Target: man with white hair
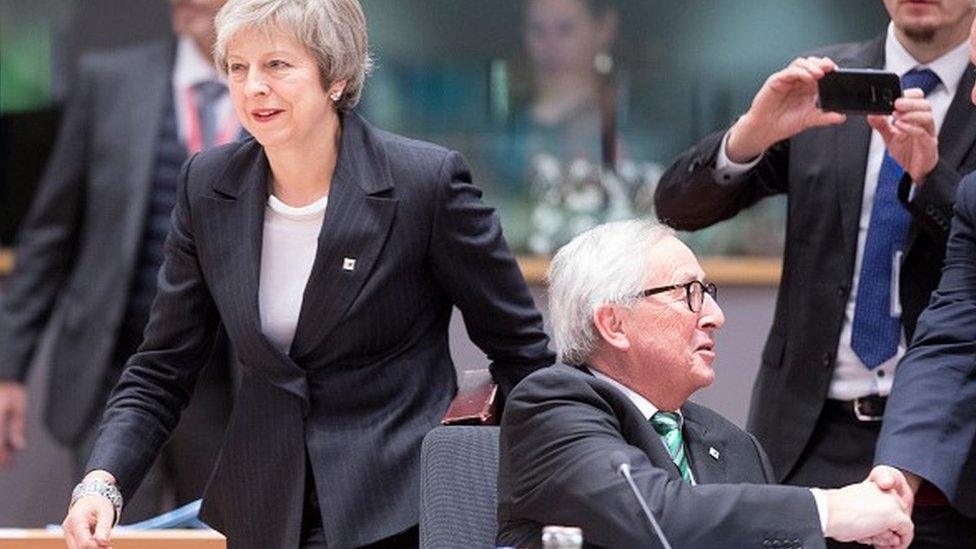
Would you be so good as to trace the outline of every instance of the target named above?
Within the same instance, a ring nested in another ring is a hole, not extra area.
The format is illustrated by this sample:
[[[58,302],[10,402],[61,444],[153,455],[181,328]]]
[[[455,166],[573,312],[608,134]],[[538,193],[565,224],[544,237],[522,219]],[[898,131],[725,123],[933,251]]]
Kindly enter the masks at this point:
[[[870,541],[882,546],[905,547],[912,541],[912,523],[895,495],[866,482],[834,490],[765,485],[774,480],[767,458],[756,440],[714,412],[686,400],[714,380],[715,334],[726,320],[715,299],[718,289],[707,280],[693,253],[664,226],[651,222],[627,221],[599,226],[577,237],[556,254],[549,271],[551,321],[560,359],[565,364],[531,374],[512,392],[502,419],[498,489],[499,545],[539,546],[543,524],[579,525],[588,544],[609,547],[657,547],[651,526],[643,520],[639,502],[618,473],[620,463],[629,462],[636,486],[667,538],[677,547],[824,547],[824,538]]]

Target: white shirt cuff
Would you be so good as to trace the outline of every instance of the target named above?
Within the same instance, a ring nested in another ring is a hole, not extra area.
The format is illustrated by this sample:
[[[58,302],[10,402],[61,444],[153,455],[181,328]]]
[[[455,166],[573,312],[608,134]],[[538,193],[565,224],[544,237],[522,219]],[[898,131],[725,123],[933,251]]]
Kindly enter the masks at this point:
[[[908,202],[910,202],[914,201],[918,189],[918,185],[913,181],[910,187],[909,193],[908,196]]]
[[[757,165],[761,159],[763,155],[760,155],[751,161],[743,164],[732,161],[727,154],[727,143],[729,135],[727,131],[722,140],[716,159],[714,173],[715,180],[719,183],[725,183],[730,181],[736,177],[745,173]]]
[[[829,510],[826,496],[821,489],[814,488],[810,488],[810,491],[814,498],[818,513],[822,532],[826,535],[828,521],[829,515],[828,517]]]

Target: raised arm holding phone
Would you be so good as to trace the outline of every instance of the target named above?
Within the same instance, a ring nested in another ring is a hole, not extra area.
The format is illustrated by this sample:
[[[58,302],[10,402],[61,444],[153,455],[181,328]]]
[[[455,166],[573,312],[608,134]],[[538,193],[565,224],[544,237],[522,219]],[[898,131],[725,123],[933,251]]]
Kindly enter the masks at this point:
[[[783,269],[774,320],[763,351],[747,426],[767,450],[778,481],[796,485],[839,486],[868,478],[897,364],[914,333],[917,319],[939,281],[957,186],[962,176],[976,168],[976,114],[968,98],[975,79],[966,41],[975,11],[971,0],[882,1],[892,20],[885,32],[869,42],[829,46],[796,59],[766,79],[746,112],[729,128],[709,136],[678,158],[659,183],[655,200],[659,218],[680,230],[698,230],[732,217],[769,195],[786,194],[788,209]],[[894,102],[892,115],[846,114],[819,109],[818,82],[838,68],[876,69],[900,76],[904,94]],[[951,530],[937,513],[916,523],[916,544],[922,546]]]

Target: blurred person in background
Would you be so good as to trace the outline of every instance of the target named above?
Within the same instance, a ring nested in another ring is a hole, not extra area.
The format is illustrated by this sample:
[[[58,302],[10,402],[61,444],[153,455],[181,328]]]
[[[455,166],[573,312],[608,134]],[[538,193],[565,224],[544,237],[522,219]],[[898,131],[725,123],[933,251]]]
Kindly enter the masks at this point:
[[[143,344],[128,362],[110,400],[84,479],[75,489],[63,527],[70,548],[107,545],[111,527],[178,421],[219,329],[225,328],[243,370],[221,455],[205,495],[200,518],[226,535],[231,548],[417,547],[420,443],[427,431],[439,424],[458,388],[448,344],[448,326],[454,305],[461,311],[470,337],[492,360],[491,370],[503,396],[525,375],[554,363],[541,320],[492,209],[484,205],[465,162],[456,152],[375,129],[355,111],[370,66],[365,19],[358,0],[230,0],[217,15],[216,66],[227,76],[236,113],[253,138],[193,156],[183,167],[157,295]]]
[[[506,226],[515,246],[533,253],[550,254],[576,234],[606,219],[610,213],[629,208],[629,200],[615,180],[610,184],[607,172],[616,169],[618,139],[616,126],[617,88],[614,78],[613,51],[618,35],[619,15],[615,0],[522,0],[521,6],[521,34],[527,72],[523,93],[516,92],[509,121],[509,136],[503,149],[503,156],[491,164],[499,170],[496,199],[504,204]]]
[[[963,174],[976,169],[976,114],[968,98],[975,79],[966,41],[974,16],[973,0],[883,0],[891,21],[885,33],[868,42],[832,46],[797,59],[765,81],[748,110],[731,128],[707,137],[675,161],[657,188],[656,205],[660,219],[680,230],[697,230],[733,216],[767,196],[786,193],[788,204],[785,255],[774,320],[762,356],[762,364],[754,387],[748,425],[769,454],[778,480],[790,484],[835,487],[865,479],[871,470],[875,448],[898,363],[939,280],[957,186]],[[893,116],[849,116],[817,109],[817,81],[838,67],[869,67],[894,72],[903,79],[904,97],[896,101]],[[916,546],[972,546],[953,534],[963,519],[942,500],[915,508]]]
[[[17,452],[25,447],[25,419],[28,397],[24,381],[38,354],[40,341],[52,318],[56,320],[45,422],[55,438],[70,448],[78,476],[82,474],[97,433],[97,423],[110,389],[115,385],[126,359],[137,350],[147,322],[175,198],[178,170],[190,153],[236,139],[240,131],[223,77],[212,67],[213,18],[225,0],[170,0],[174,39],[84,56],[65,109],[58,140],[16,245],[16,267],[0,298],[0,466],[10,467]],[[198,396],[161,456],[150,469],[140,490],[127,507],[127,520],[136,521],[159,513],[172,497],[178,505],[201,497],[230,410],[231,380],[227,347],[219,341],[197,390]]]

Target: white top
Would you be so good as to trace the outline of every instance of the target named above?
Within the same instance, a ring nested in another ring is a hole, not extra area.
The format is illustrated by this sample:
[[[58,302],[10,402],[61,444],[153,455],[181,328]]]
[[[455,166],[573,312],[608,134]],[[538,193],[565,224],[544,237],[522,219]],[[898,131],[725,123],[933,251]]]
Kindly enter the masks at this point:
[[[863,254],[879,174],[885,151],[883,140],[876,131],[872,132],[865,174],[863,196],[851,290],[845,309],[845,315],[836,356],[836,365],[827,398],[842,400],[849,400],[873,394],[886,395],[890,393],[896,365],[906,351],[904,334],[894,357],[872,370],[868,370],[851,347],[852,326]],[[889,24],[885,44],[885,69],[901,76],[914,68],[929,68],[938,75],[942,82],[926,97],[932,108],[937,132],[940,129],[968,64],[968,43],[964,42],[946,54],[926,65],[917,62],[895,37],[893,24]],[[726,154],[727,133],[716,162],[715,179],[719,182],[728,181],[725,176],[733,177],[752,168],[760,159],[747,164],[738,164],[731,161]],[[900,311],[897,292],[893,292],[895,310]]]
[[[172,80],[174,103],[176,107],[177,129],[180,140],[184,145],[189,142],[190,118],[196,116],[190,107],[187,94],[196,85],[206,81],[212,81],[226,84],[226,78],[216,70],[209,60],[203,56],[192,39],[186,36],[179,36],[177,43]],[[219,131],[230,130],[227,137],[235,139],[240,128],[229,93],[218,101],[216,111]]]
[[[631,401],[640,411],[647,421],[658,411],[658,408],[642,396],[628,387],[616,380],[593,368],[587,370],[597,378],[608,383],[617,389]],[[829,510],[825,494],[820,489],[812,488],[810,491],[814,498],[820,521],[822,531],[826,532]],[[684,418],[679,409],[676,412],[679,418],[679,424],[683,427]],[[696,485],[693,471],[691,471],[692,481],[692,485]],[[685,445],[685,454],[690,455],[687,449],[687,445]],[[664,443],[663,437],[661,437],[662,443]]]
[[[294,337],[307,283],[312,270],[328,201],[328,195],[304,207],[288,206],[272,195],[269,199],[265,212],[258,297],[262,333],[283,353],[288,354]]]

